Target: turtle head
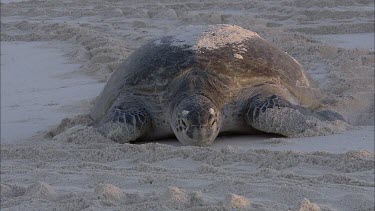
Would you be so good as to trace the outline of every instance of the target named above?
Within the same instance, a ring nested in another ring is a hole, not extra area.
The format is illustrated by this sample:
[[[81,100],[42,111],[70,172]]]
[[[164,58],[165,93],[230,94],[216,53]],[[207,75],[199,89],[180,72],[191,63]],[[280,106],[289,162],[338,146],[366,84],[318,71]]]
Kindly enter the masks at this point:
[[[220,112],[211,100],[204,96],[199,95],[192,97],[186,97],[173,108],[172,113],[171,121],[171,125],[176,136],[181,143],[185,145],[206,146],[210,145],[213,143],[219,132],[219,127],[221,120],[220,116]]]

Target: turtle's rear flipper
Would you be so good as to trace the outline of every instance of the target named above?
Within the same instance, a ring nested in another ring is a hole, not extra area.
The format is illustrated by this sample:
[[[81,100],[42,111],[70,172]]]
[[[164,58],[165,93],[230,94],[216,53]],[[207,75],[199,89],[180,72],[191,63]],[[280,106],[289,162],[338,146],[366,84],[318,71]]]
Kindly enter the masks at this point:
[[[320,111],[316,111],[299,106],[291,103],[279,96],[275,95],[266,97],[261,95],[256,95],[249,100],[246,111],[246,119],[247,123],[256,129],[269,133],[279,134],[290,137],[324,135],[344,130],[347,126],[340,114],[328,110]]]
[[[135,141],[141,137],[145,135],[150,128],[151,124],[151,120],[146,110],[140,106],[135,105],[131,106],[117,106],[113,107],[105,120],[105,122],[100,124],[98,130],[108,138],[120,143],[126,143]]]

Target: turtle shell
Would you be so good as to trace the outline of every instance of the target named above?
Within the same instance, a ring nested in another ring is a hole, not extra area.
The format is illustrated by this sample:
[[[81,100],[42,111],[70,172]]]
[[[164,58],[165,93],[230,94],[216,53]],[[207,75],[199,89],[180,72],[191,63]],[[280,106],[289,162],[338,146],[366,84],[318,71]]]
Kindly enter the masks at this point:
[[[212,25],[210,26],[191,26],[176,31],[180,33],[171,34],[149,42],[131,54],[111,76],[99,97],[97,99],[90,115],[95,120],[101,118],[108,110],[116,99],[123,93],[131,95],[160,95],[167,96],[165,92],[173,96],[177,93],[194,91],[206,95],[212,99],[218,98],[221,104],[228,100],[226,96],[232,96],[236,91],[266,83],[283,86],[297,99],[302,106],[311,107],[316,105],[320,96],[318,88],[299,63],[285,52],[263,39],[255,33],[237,26],[227,25]]]

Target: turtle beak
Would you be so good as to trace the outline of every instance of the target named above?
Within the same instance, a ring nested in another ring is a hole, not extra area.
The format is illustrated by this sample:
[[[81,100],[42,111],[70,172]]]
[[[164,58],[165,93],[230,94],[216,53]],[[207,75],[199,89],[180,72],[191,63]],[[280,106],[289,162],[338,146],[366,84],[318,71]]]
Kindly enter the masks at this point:
[[[216,138],[219,132],[220,116],[220,110],[213,104],[211,100],[204,96],[199,95],[191,97],[183,99],[172,113],[171,125],[173,129],[176,136],[182,144],[186,145],[203,146],[208,146],[212,144]]]
[[[186,116],[187,118],[180,119],[180,126],[175,133],[180,142],[185,145],[202,146],[207,146],[212,145],[217,136],[219,132],[218,121],[213,115],[208,115],[204,119],[201,117],[205,115],[194,112],[189,112]]]
[[[215,133],[215,130],[208,126],[192,126],[186,131],[186,135],[185,139],[189,139],[188,140],[189,145],[198,146],[207,146],[212,145],[218,134]],[[186,140],[183,141],[186,142]]]

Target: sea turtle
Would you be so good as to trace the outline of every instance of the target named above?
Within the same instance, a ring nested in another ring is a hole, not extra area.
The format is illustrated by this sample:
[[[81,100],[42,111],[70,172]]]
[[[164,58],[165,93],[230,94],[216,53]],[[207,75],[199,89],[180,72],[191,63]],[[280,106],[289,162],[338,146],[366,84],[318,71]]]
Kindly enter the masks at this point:
[[[118,142],[123,143],[141,140],[153,140],[176,136],[183,145],[206,146],[212,144],[219,133],[247,134],[268,133],[280,134],[284,136],[302,136],[314,134],[307,132],[321,130],[321,123],[329,124],[343,118],[338,113],[327,110],[319,110],[321,95],[317,86],[296,60],[261,37],[256,33],[237,26],[236,25],[189,26],[183,29],[177,29],[178,33],[168,35],[149,42],[129,56],[112,75],[97,100],[90,114],[96,128],[106,136]]]

